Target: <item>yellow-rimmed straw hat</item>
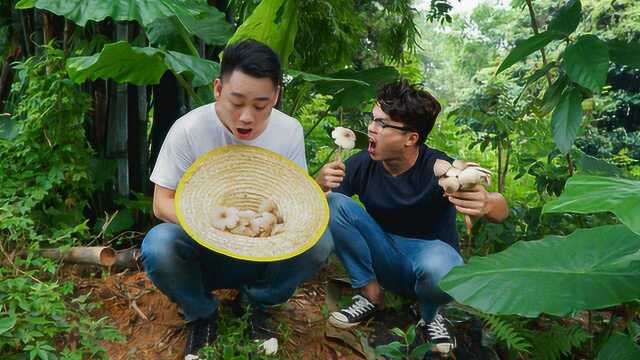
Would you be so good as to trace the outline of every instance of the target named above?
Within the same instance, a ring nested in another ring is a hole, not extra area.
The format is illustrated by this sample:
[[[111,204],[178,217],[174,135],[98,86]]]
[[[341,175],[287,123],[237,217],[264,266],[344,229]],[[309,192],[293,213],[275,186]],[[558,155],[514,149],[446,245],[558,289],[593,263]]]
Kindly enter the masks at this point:
[[[327,227],[329,216],[329,210],[325,194],[311,177],[299,166],[290,160],[274,152],[262,148],[245,145],[227,145],[204,154],[191,165],[181,179],[176,192],[175,205],[178,218],[183,229],[197,242],[207,248],[234,258],[255,261],[273,261],[286,259],[301,254],[317,243]],[[257,210],[261,202],[267,198],[274,200],[284,220],[284,231],[272,237],[250,237],[233,234],[219,230],[213,226],[214,208],[219,207],[234,207],[240,210],[248,209]]]

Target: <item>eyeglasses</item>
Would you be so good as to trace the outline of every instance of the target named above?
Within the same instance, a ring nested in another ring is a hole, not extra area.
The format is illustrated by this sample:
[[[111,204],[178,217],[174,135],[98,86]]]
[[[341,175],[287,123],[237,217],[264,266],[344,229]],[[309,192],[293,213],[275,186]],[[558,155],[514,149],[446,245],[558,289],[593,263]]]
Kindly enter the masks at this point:
[[[418,131],[412,128],[398,126],[394,125],[386,124],[382,119],[378,118],[375,118],[370,121],[373,123],[377,126],[383,129],[388,128],[398,129],[399,130],[412,132],[416,132]]]

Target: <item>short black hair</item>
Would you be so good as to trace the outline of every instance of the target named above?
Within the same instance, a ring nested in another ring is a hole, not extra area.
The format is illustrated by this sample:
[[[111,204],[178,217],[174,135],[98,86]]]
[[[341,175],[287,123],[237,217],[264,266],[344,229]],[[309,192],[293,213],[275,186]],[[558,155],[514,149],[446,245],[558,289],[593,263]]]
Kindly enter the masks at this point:
[[[419,133],[420,137],[417,144],[423,143],[433,128],[437,117],[441,110],[441,105],[430,93],[418,85],[412,85],[404,80],[399,80],[382,86],[378,92],[376,99],[382,111],[389,115],[392,120],[400,122]]]
[[[266,45],[253,39],[245,39],[228,46],[224,50],[220,68],[220,79],[227,75],[231,75],[234,70],[239,70],[248,75],[258,78],[270,78],[275,88],[282,83],[282,73],[281,64],[278,55],[270,48]]]

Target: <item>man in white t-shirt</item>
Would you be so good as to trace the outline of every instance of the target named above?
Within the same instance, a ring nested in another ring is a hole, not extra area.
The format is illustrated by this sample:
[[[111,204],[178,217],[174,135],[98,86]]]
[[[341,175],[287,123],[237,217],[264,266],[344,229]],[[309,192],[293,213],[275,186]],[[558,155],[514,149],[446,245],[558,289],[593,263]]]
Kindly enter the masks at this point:
[[[180,179],[189,166],[201,155],[213,149],[230,144],[247,144],[275,151],[306,169],[303,129],[297,120],[273,108],[278,99],[282,75],[279,57],[267,46],[254,40],[245,40],[225,48],[219,78],[214,81],[215,102],[193,110],[176,121],[167,134],[150,179],[155,185],[153,204],[154,215],[165,222],[154,227],[146,236],[142,245],[142,260],[146,272],[157,288],[180,306],[187,321],[188,334],[185,355],[194,360],[202,347],[213,344],[217,334],[218,300],[210,293],[213,288],[237,288],[253,309],[249,327],[253,338],[266,340],[272,337],[266,325],[266,306],[285,302],[300,283],[308,278],[324,264],[332,249],[332,242],[328,233],[310,250],[289,260],[267,263],[252,262],[231,258],[202,247],[190,238],[178,224],[174,204],[175,192]],[[269,340],[270,345],[277,340]]]

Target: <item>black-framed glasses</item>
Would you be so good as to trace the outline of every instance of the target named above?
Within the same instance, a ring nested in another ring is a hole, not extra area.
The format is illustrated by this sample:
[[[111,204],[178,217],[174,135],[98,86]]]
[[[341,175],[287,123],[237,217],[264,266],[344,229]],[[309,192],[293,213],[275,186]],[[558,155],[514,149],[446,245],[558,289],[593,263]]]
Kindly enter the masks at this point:
[[[375,125],[383,129],[387,128],[391,128],[403,131],[416,132],[417,132],[417,130],[407,127],[398,126],[385,123],[382,119],[378,118],[374,118],[370,121],[376,124]]]

